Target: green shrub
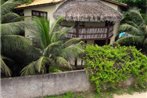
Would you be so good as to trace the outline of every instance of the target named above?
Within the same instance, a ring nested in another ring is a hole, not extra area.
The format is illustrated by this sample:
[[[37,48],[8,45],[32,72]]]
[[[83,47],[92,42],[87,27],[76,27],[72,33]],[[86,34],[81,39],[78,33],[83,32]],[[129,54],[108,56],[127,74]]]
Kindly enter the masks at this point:
[[[86,68],[90,77],[91,82],[94,84],[98,93],[106,91],[114,91],[124,87],[123,82],[127,81],[128,79],[133,78],[133,81],[131,85],[129,85],[129,87],[133,87],[135,89],[139,89],[146,90],[147,88],[147,57],[140,52],[134,47],[129,47],[121,46],[116,47],[106,46],[101,47],[99,46],[88,45],[86,48],[86,52],[85,61]]]

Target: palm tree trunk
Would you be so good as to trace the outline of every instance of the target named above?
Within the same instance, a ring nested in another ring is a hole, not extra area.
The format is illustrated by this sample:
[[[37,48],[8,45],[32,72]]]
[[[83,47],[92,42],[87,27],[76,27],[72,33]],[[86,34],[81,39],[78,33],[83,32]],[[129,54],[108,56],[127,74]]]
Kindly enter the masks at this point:
[[[77,58],[75,58],[75,68],[77,68]]]
[[[144,48],[144,43],[147,37],[146,38],[146,34],[142,42],[142,48]]]
[[[46,73],[49,73],[49,65],[47,64],[45,65],[46,69]]]

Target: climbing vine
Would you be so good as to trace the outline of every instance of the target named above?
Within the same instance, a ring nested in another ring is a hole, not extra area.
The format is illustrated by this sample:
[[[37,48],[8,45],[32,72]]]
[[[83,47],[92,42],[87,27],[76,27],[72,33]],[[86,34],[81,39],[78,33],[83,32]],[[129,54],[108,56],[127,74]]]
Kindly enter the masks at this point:
[[[114,91],[120,88],[124,88],[129,86],[134,88],[135,89],[141,88],[142,90],[146,90],[147,88],[147,57],[140,52],[134,47],[116,46],[118,47],[106,46],[102,46],[104,47],[89,45],[86,48],[86,55],[85,57],[86,69],[89,75],[90,79],[90,81],[96,86],[94,86],[97,92],[100,93],[106,91]],[[130,80],[128,79],[133,79],[131,84],[127,85],[128,84],[124,82]]]

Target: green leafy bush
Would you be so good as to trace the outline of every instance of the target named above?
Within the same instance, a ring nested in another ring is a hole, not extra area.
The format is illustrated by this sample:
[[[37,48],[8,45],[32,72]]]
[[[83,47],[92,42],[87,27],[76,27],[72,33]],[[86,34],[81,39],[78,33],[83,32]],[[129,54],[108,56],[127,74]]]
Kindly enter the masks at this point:
[[[140,52],[134,47],[128,47],[122,46],[124,47],[116,46],[118,47],[104,46],[103,47],[97,46],[89,45],[86,47],[86,51],[85,62],[86,68],[90,77],[91,82],[94,84],[98,93],[106,91],[113,91],[117,90],[121,88],[130,87],[134,87],[132,88],[137,89],[141,88],[142,90],[146,90],[147,88],[147,57]],[[124,82],[126,81],[133,78],[131,85]]]

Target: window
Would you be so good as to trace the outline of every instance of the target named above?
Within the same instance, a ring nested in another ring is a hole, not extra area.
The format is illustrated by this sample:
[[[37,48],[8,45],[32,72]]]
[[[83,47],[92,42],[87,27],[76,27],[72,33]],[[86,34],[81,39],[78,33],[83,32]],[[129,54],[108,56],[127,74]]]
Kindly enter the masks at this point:
[[[94,40],[94,44],[97,45],[102,46],[106,45],[106,40]],[[110,39],[109,38],[108,43],[110,43]]]
[[[47,12],[43,11],[40,11],[32,10],[32,16],[43,17],[47,19]]]

